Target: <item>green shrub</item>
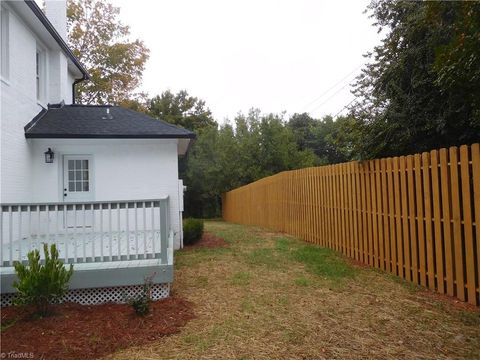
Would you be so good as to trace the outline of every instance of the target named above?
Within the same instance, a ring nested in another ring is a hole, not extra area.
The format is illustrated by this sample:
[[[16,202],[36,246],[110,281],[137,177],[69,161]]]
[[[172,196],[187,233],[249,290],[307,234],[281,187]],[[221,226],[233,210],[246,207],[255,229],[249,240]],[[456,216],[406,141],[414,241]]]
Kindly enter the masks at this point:
[[[188,218],[183,220],[183,229],[184,245],[191,245],[195,243],[200,240],[203,234],[204,228],[204,222],[200,219]]]
[[[150,312],[151,294],[151,289],[153,285],[153,277],[157,274],[153,272],[153,274],[144,278],[144,283],[142,292],[139,296],[132,298],[128,299],[128,304],[132,306],[136,314],[140,316],[145,316]]]
[[[36,306],[37,313],[43,316],[47,314],[49,309],[49,304],[57,302],[60,300],[68,289],[67,285],[73,273],[73,265],[71,264],[69,270],[65,268],[63,263],[58,258],[59,254],[54,243],[51,245],[50,252],[47,244],[44,244],[44,250],[45,260],[43,265],[40,260],[40,254],[38,250],[34,250],[28,253],[28,265],[24,265],[19,262],[14,263],[15,270],[18,280],[12,284],[17,291],[17,293],[13,303],[17,305],[29,305],[31,304]]]

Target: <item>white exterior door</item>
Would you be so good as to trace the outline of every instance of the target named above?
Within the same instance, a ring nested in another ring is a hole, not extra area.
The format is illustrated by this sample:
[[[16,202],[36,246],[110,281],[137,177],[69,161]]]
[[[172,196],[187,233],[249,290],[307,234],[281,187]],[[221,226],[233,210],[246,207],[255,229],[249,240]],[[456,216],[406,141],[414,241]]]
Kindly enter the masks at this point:
[[[64,155],[63,197],[63,201],[68,202],[94,201],[92,182],[93,180],[92,161],[92,157],[88,155]]]
[[[93,181],[92,157],[87,155],[64,155],[63,170],[63,189],[62,193],[64,202],[86,202],[94,200],[92,181]],[[65,218],[64,220],[66,228],[81,227],[92,227],[92,217],[91,212],[69,210],[65,213]]]

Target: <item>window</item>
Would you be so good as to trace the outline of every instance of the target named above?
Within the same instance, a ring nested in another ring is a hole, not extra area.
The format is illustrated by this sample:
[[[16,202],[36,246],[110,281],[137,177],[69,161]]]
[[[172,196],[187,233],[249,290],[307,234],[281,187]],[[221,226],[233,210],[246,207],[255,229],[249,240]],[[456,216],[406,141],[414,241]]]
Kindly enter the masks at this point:
[[[0,9],[0,22],[1,20],[0,29],[0,42],[1,52],[0,56],[1,66],[1,77],[5,79],[9,79],[9,15],[8,11],[2,6]]]
[[[40,101],[44,101],[45,99],[45,53],[44,51],[37,48],[36,55],[36,90],[37,100]]]
[[[86,159],[82,160],[72,160],[68,159],[68,192],[88,192],[90,187],[89,164],[89,160]]]

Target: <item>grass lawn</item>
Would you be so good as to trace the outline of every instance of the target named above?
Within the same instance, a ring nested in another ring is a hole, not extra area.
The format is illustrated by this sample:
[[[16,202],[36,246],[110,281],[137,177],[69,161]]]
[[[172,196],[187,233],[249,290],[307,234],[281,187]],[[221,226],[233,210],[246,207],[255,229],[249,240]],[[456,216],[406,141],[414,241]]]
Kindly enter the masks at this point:
[[[179,333],[161,339],[152,345],[124,350],[109,357],[116,359],[150,359],[167,358],[190,359],[305,359],[342,358],[480,358],[480,312],[412,285],[370,268],[355,266],[332,251],[306,244],[291,237],[257,228],[218,222],[206,222],[206,230],[224,238],[229,244],[227,248],[193,249],[176,252],[176,269],[173,290],[175,294],[194,303],[196,318],[188,323]]]

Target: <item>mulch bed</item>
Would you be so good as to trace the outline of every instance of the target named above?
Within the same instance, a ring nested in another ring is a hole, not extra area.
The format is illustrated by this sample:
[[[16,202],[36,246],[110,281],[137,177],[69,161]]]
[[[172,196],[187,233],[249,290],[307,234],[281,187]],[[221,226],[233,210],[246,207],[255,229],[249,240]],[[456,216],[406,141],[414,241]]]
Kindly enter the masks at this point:
[[[199,241],[192,245],[186,245],[185,244],[184,249],[189,250],[187,249],[203,248],[228,247],[228,244],[224,239],[213,234],[205,231],[202,237]]]
[[[190,320],[195,317],[191,302],[175,297],[165,299],[151,303],[151,312],[144,317],[137,316],[131,306],[124,304],[106,304],[90,306],[68,303],[53,306],[52,315],[44,318],[33,318],[30,310],[14,307],[7,307],[2,309],[1,319],[3,328],[12,324],[1,332],[1,351],[7,355],[11,353],[17,354],[22,353],[30,354],[35,359],[95,359],[128,347],[148,344],[164,336],[176,333]]]

